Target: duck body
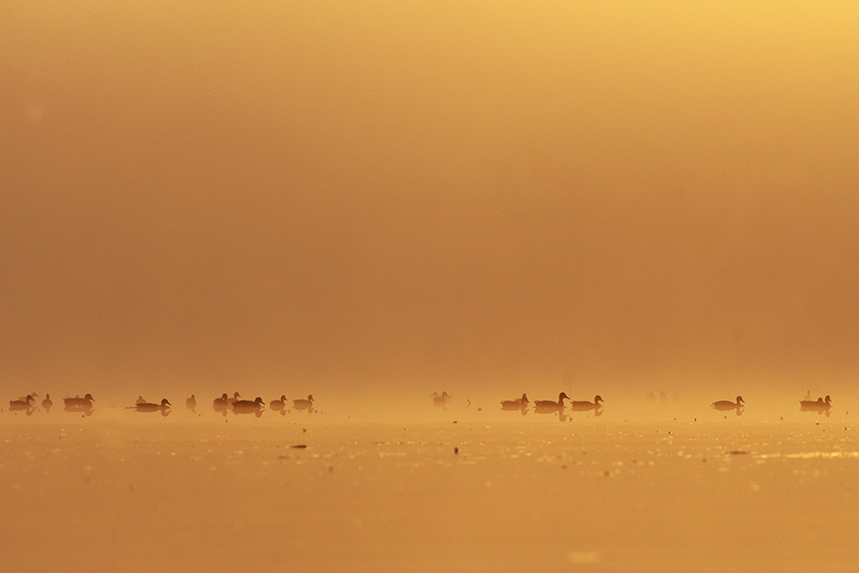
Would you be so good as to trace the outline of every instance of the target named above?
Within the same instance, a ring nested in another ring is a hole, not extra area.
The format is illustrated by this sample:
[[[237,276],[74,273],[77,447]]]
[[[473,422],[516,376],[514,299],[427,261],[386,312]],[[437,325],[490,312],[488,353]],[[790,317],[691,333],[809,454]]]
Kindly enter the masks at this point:
[[[444,390],[440,396],[437,392],[433,392],[432,396],[434,406],[439,407],[446,408],[452,396],[448,395]]]
[[[744,401],[741,396],[737,396],[736,402],[725,400],[717,401],[711,404],[711,407],[719,411],[723,411],[738,410],[744,407]]]
[[[524,408],[527,408],[530,402],[525,393],[523,393],[522,397],[518,399],[511,400],[501,401],[501,409],[507,411],[518,411]]]
[[[128,409],[134,409],[138,412],[160,412],[165,413],[173,405],[165,398],[159,403],[136,402],[134,406],[129,407]]]
[[[828,394],[825,399],[819,397],[816,401],[808,400],[800,400],[800,411],[811,411],[821,413],[828,413],[831,408],[831,398]]]
[[[197,403],[194,393],[189,398],[187,398],[185,402],[186,408],[192,412],[195,412]]]
[[[298,410],[306,410],[309,412],[313,412],[313,396],[309,394],[307,399],[299,399],[293,400],[293,409]]]
[[[565,407],[564,400],[569,398],[564,392],[560,392],[558,401],[556,402],[552,400],[541,400],[535,401],[535,413],[551,413],[562,412]]]
[[[257,397],[254,401],[246,400],[237,400],[233,405],[233,410],[234,414],[247,414],[252,413],[260,416],[265,405],[261,397]]]
[[[30,411],[34,402],[33,395],[27,395],[24,399],[11,400],[9,401],[10,405],[10,411]]]
[[[571,406],[573,411],[585,411],[596,410],[602,407],[603,400],[600,395],[596,395],[593,402],[587,401],[571,401]]]
[[[64,398],[64,410],[68,412],[77,412],[92,413],[94,398],[90,393],[87,393],[84,398],[78,396],[71,398]]]
[[[286,399],[285,395],[281,395],[280,399],[271,400],[269,404],[269,408],[273,411],[280,412],[281,414],[285,413]]]
[[[226,414],[230,407],[230,403],[228,395],[225,392],[221,397],[214,399],[213,404],[213,409],[217,412]]]
[[[46,394],[45,399],[43,399],[41,406],[49,413],[53,405],[53,403],[51,399],[49,394]]]

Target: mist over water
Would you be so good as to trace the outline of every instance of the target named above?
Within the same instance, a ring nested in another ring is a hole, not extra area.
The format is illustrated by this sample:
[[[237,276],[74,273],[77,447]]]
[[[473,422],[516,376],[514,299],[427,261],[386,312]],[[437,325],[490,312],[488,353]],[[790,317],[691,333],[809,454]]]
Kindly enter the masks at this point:
[[[859,401],[859,257],[857,183],[859,179],[859,8],[853,2],[507,2],[287,2],[283,1],[3,2],[0,13],[0,489],[4,494],[0,569],[22,571],[276,571],[852,571],[857,560],[857,429],[852,421]],[[577,401],[604,400],[603,408],[539,414],[534,404],[563,394]],[[267,403],[219,414],[212,400],[235,393]],[[833,400],[827,415],[798,410],[805,393]],[[33,392],[54,399],[52,411],[6,403]],[[95,401],[65,413],[62,399],[89,394]],[[530,406],[507,412],[500,405],[525,393]],[[710,404],[739,397],[744,408],[717,411]],[[313,413],[288,408],[313,394]],[[289,402],[284,416],[270,406],[283,394]],[[156,406],[130,409],[139,395]],[[193,392],[196,415],[183,406]]]

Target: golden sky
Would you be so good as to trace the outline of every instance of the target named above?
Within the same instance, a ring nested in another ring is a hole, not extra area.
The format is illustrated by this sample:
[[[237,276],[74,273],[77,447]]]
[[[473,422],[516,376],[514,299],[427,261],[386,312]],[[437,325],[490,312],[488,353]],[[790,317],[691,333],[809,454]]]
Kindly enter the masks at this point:
[[[398,380],[405,384],[457,380],[514,386],[523,380],[597,379],[632,385],[665,380],[804,380],[837,381],[859,375],[859,4],[852,2],[566,2],[131,1],[10,1],[0,6],[0,382],[11,391],[54,383],[101,388],[141,379],[222,388],[227,381],[305,381],[352,389]]]

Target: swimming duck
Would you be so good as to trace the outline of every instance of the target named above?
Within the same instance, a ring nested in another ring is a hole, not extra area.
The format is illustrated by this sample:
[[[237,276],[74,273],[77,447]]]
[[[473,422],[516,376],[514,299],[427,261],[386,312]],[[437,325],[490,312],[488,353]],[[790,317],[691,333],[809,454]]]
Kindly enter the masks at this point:
[[[518,399],[501,401],[501,409],[508,411],[518,411],[524,408],[527,408],[529,404],[529,401],[525,393],[523,393],[522,397]]]
[[[214,399],[213,404],[213,409],[217,412],[222,413],[225,417],[227,414],[227,412],[230,408],[230,404],[228,395],[224,392],[221,397]]]
[[[453,396],[448,395],[446,391],[444,391],[440,396],[437,392],[433,392],[432,396],[434,406],[439,407],[446,409],[450,400]]]
[[[32,407],[34,400],[32,395],[27,395],[24,399],[11,400],[9,401],[10,405],[10,411],[27,411],[29,412]]]
[[[728,400],[723,400],[712,403],[711,407],[719,411],[739,410],[740,408],[744,407],[744,401],[741,396],[737,396],[736,403]]]
[[[800,400],[800,411],[812,411],[820,413],[828,413],[831,407],[831,398],[828,394],[825,399],[819,397],[816,401],[806,400]]]
[[[313,411],[313,399],[312,395],[308,395],[308,399],[299,399],[293,400],[293,408],[297,410],[307,410],[309,413]]]
[[[240,393],[238,392],[234,392],[233,398],[229,398],[229,402],[231,406],[233,406],[238,402],[240,401]]]
[[[583,411],[596,410],[602,407],[603,400],[600,395],[596,395],[593,402],[585,401],[571,401],[572,409],[575,411]]]
[[[257,397],[254,401],[246,400],[238,400],[233,405],[233,414],[242,414],[253,413],[260,416],[265,405],[261,397]]]
[[[165,397],[159,404],[156,403],[138,402],[133,406],[128,407],[127,409],[136,409],[137,412],[154,412],[161,411],[165,416],[172,405]]]
[[[280,399],[272,400],[270,401],[269,406],[272,411],[276,411],[282,413],[280,414],[285,414],[285,409],[286,399],[285,395],[281,395]]]
[[[187,409],[194,413],[196,413],[195,411],[197,403],[196,400],[194,393],[188,398],[186,399],[185,404]]]
[[[45,399],[43,399],[41,406],[49,413],[53,405],[53,403],[51,399],[49,394],[46,394]]]
[[[89,414],[92,412],[94,399],[90,393],[87,393],[84,398],[77,396],[70,398],[64,398],[64,410],[68,412],[83,412]]]
[[[552,400],[541,400],[535,401],[535,413],[549,413],[562,412],[565,407],[563,400],[569,398],[564,392],[560,392],[558,401],[556,402]]]

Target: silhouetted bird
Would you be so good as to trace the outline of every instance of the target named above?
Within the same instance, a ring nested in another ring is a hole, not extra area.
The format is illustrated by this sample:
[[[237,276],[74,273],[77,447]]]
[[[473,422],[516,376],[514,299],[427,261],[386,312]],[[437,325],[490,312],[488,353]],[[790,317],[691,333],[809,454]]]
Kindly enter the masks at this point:
[[[440,396],[437,392],[433,392],[432,396],[434,406],[439,407],[446,409],[452,396],[448,395],[446,391],[445,390]]]
[[[32,407],[34,400],[32,395],[28,395],[22,399],[10,400],[10,411],[25,411],[29,412]]]
[[[68,412],[82,412],[88,415],[92,413],[94,399],[91,394],[87,393],[84,398],[77,396],[70,398],[64,398],[64,410]]]
[[[293,409],[298,410],[307,410],[309,413],[313,411],[313,396],[309,394],[307,399],[299,399],[293,400]]]
[[[712,403],[710,406],[719,411],[739,410],[740,408],[744,407],[744,401],[741,396],[737,396],[736,403],[728,400],[723,400]]]
[[[564,410],[565,406],[563,401],[570,398],[563,392],[560,392],[558,401],[556,402],[552,400],[541,400],[535,401],[535,413],[550,413],[561,412]]]
[[[529,404],[529,401],[525,393],[523,393],[522,397],[518,399],[511,400],[501,401],[501,409],[508,411],[518,411],[524,408],[527,408]]]
[[[127,408],[128,409],[136,409],[137,412],[160,412],[166,416],[172,404],[165,397],[159,404],[155,403],[139,402],[134,405]]]
[[[49,413],[53,405],[53,403],[51,399],[49,394],[46,394],[45,400],[44,398],[41,405],[44,409]]]
[[[221,413],[225,416],[227,415],[227,411],[229,410],[231,405],[227,394],[223,393],[221,397],[214,399],[213,404],[213,409],[217,412]]]
[[[280,412],[281,414],[285,414],[286,399],[285,395],[281,395],[280,399],[271,400],[269,404],[269,408],[273,411]]]
[[[193,394],[188,398],[187,398],[185,402],[186,408],[190,410],[194,413],[196,413],[196,408],[197,402],[194,394]]]
[[[253,413],[260,416],[265,405],[261,397],[257,397],[254,401],[246,400],[238,400],[233,405],[233,414],[244,414]]]
[[[596,410],[602,407],[603,400],[600,395],[596,395],[593,402],[585,401],[571,401],[572,411],[583,411]]]
[[[821,413],[828,413],[831,408],[831,398],[828,394],[825,399],[819,397],[816,401],[806,400],[800,400],[800,411],[811,411]]]

